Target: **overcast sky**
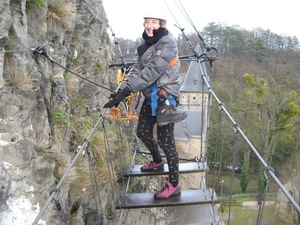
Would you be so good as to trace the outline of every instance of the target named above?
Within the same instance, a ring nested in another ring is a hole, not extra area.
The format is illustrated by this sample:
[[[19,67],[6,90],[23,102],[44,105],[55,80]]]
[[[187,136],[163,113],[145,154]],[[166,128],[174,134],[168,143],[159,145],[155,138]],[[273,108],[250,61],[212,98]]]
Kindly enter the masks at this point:
[[[176,36],[182,32],[173,24],[179,25],[179,27],[184,28],[185,33],[194,32],[193,28],[177,6],[181,7],[185,10],[196,28],[201,31],[210,22],[220,23],[229,26],[237,25],[245,29],[250,31],[256,28],[269,29],[270,31],[279,35],[296,36],[300,41],[300,21],[299,10],[300,0],[270,1],[272,0],[250,0],[246,1],[238,0],[216,0],[212,1],[192,0],[102,0],[109,22],[111,28],[117,38],[128,38],[135,39],[142,36],[143,28],[143,15],[153,6],[157,6],[159,11],[161,9],[167,13],[167,28]]]

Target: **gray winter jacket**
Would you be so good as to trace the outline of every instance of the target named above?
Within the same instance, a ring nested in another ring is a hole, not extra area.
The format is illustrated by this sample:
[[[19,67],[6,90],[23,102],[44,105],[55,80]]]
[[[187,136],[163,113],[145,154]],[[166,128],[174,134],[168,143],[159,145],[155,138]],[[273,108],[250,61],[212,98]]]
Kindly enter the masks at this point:
[[[179,96],[180,82],[179,77],[180,61],[178,60],[172,67],[168,68],[168,64],[174,57],[178,56],[178,52],[177,45],[174,39],[171,36],[167,35],[160,38],[157,43],[150,46],[144,54],[140,57],[127,78],[126,83],[134,93],[135,92],[141,91],[146,98],[150,100],[151,91],[150,84],[155,83],[157,87],[161,87],[168,93],[172,95],[178,102]]]

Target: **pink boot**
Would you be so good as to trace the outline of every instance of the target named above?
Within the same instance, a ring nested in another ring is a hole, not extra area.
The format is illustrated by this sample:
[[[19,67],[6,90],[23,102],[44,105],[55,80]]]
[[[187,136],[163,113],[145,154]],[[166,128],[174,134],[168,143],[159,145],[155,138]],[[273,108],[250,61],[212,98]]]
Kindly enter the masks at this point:
[[[162,159],[162,162],[158,163],[156,163],[152,161],[148,164],[145,165],[141,167],[141,171],[144,172],[146,172],[158,170],[162,170],[164,169],[164,165],[165,161],[166,160]]]
[[[181,193],[180,186],[178,183],[177,187],[172,187],[174,186],[170,183],[168,183],[168,184],[154,195],[154,198],[157,199],[165,199],[175,195],[177,195]]]

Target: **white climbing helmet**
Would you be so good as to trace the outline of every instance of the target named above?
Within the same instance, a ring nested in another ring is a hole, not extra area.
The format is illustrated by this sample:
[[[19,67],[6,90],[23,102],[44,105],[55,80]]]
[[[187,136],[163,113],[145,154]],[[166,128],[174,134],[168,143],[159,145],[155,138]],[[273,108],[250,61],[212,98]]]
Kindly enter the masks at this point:
[[[144,14],[144,19],[145,19],[149,18],[162,20],[167,21],[166,14],[165,12],[161,12],[163,11],[159,8],[152,8]]]

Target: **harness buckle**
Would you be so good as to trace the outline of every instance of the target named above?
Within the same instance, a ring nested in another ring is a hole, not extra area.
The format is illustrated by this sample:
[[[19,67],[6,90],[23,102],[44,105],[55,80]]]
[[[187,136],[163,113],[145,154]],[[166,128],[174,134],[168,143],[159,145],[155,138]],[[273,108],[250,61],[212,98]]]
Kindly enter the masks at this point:
[[[167,93],[164,89],[161,89],[157,91],[157,95],[163,95]]]

